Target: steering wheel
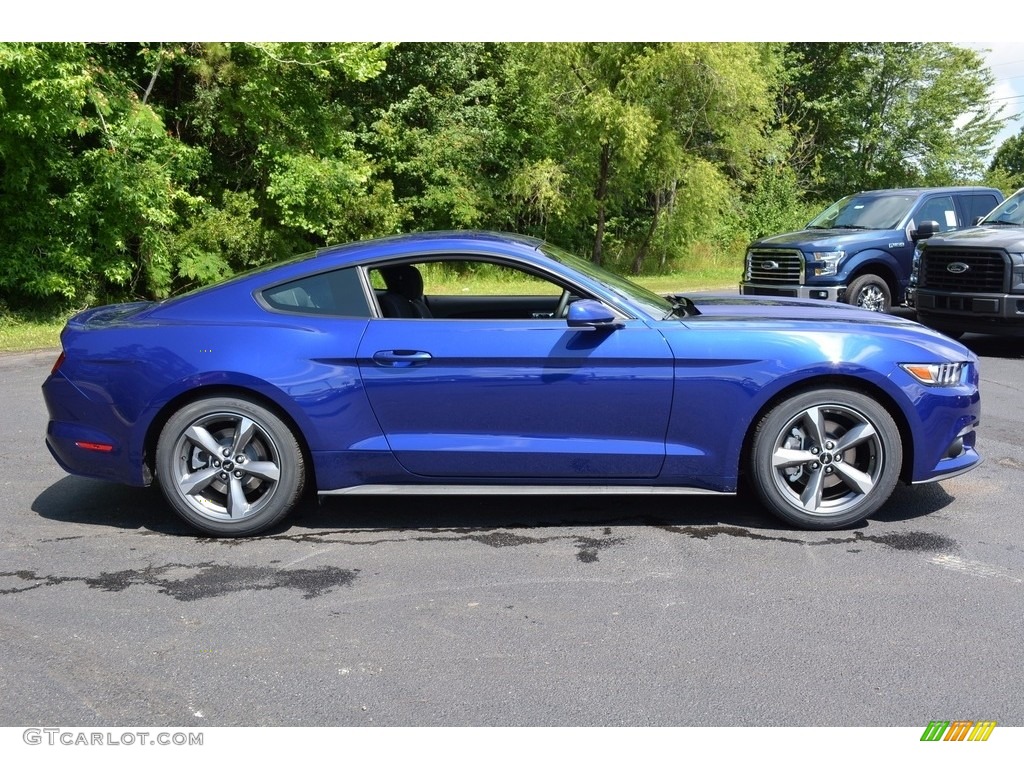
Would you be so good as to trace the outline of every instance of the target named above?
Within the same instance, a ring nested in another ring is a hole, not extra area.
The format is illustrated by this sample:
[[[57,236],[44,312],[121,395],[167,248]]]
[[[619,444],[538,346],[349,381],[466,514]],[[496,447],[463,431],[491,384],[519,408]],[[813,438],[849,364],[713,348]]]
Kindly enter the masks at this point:
[[[568,306],[571,293],[568,289],[563,289],[562,293],[559,299],[552,317],[561,319],[566,316]]]

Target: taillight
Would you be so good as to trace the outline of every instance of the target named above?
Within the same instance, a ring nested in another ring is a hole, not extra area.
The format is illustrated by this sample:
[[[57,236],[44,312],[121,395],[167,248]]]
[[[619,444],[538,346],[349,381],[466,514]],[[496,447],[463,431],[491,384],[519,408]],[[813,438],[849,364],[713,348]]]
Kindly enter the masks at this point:
[[[65,360],[66,356],[64,351],[62,350],[54,364],[51,370],[51,375],[55,374],[61,366]]]
[[[109,444],[84,441],[76,441],[75,443],[76,447],[86,450],[105,453],[113,451],[113,445]]]

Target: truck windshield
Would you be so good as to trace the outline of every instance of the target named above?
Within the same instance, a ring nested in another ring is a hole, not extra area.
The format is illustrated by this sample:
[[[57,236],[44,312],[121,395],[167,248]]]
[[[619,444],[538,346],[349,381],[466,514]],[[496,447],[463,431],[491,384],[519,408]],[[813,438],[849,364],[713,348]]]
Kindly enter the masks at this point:
[[[916,198],[912,195],[898,195],[876,196],[852,195],[839,200],[811,221],[807,228],[814,229],[867,229],[886,230],[896,228],[909,212]]]
[[[1020,226],[1024,225],[1024,189],[1018,191],[993,210],[982,220],[981,224],[1015,225]]]

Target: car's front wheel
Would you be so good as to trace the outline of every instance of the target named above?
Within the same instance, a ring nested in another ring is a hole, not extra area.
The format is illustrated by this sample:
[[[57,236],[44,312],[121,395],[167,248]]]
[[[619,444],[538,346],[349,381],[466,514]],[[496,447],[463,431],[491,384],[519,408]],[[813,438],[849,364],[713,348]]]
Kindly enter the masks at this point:
[[[294,434],[280,418],[264,407],[247,399],[228,397],[213,397],[190,403],[179,410],[167,421],[158,440],[156,456],[157,479],[164,494],[173,509],[193,527],[214,536],[244,536],[261,532],[276,524],[294,508],[302,494],[305,476],[303,454]]]
[[[788,522],[805,529],[835,529],[858,522],[879,508],[890,496],[901,471],[903,452],[899,431],[891,415],[876,401],[860,393],[843,389],[823,389],[799,394],[779,404],[765,416],[757,426],[752,445],[750,474],[754,487],[767,509]]]

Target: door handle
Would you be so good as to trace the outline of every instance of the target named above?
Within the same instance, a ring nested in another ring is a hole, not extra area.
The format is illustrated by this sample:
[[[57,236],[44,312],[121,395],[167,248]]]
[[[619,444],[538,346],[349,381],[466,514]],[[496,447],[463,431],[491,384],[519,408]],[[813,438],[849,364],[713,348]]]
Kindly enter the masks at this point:
[[[433,358],[428,352],[413,350],[383,350],[376,352],[373,356],[373,361],[378,365],[385,367],[400,368],[411,367],[423,364]]]

